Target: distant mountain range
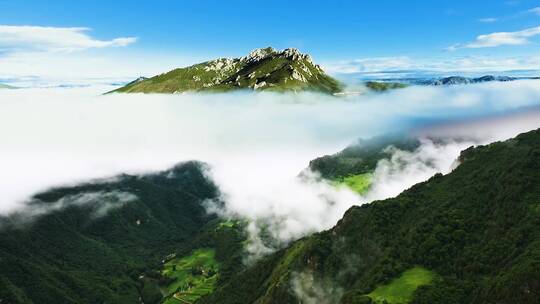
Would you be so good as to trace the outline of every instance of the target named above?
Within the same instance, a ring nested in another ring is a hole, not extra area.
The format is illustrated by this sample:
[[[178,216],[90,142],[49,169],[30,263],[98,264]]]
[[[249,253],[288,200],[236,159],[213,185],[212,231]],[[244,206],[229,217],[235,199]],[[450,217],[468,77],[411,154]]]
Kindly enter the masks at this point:
[[[486,75],[479,77],[473,77],[455,76],[432,78],[406,78],[384,79],[367,81],[363,83],[366,87],[368,89],[375,92],[382,92],[390,90],[403,88],[414,85],[429,86],[439,86],[462,85],[483,83],[490,82],[506,82],[518,80],[535,79],[539,79],[539,77],[520,77],[500,76]]]
[[[245,57],[237,58],[220,58],[183,68],[179,68],[150,78],[141,77],[112,92],[123,93],[179,93],[191,91],[222,92],[241,89],[254,90],[285,91],[313,91],[331,94],[341,91],[341,84],[336,80],[325,73],[320,66],[314,63],[309,55],[300,53],[297,49],[291,48],[279,51],[269,47],[254,50]]]
[[[416,82],[417,84],[430,85],[451,85],[466,84],[470,84],[496,81],[503,82],[517,80],[518,78],[511,77],[507,76],[501,76],[485,75],[485,76],[474,78],[459,76],[453,76],[435,79],[424,80],[420,80]]]
[[[14,89],[17,88],[9,85],[8,85],[0,83],[0,89]]]

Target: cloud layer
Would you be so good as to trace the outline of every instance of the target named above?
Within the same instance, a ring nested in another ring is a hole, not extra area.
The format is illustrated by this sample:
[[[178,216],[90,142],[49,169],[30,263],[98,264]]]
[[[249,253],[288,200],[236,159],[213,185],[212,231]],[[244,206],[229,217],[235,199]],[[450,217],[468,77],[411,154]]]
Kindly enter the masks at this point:
[[[9,214],[11,218],[11,223],[16,224],[26,224],[41,216],[51,212],[62,210],[73,206],[82,207],[89,207],[90,211],[89,215],[91,219],[95,219],[103,217],[111,210],[119,208],[130,202],[137,200],[137,196],[131,193],[113,190],[109,192],[97,191],[99,192],[86,192],[73,195],[67,195],[54,202],[44,203],[40,202],[35,199],[22,207]]]
[[[325,70],[332,73],[341,73],[345,74],[358,73],[366,75],[379,75],[379,77],[395,77],[394,73],[408,73],[415,74],[422,73],[441,74],[445,75],[449,73],[487,73],[511,71],[524,70],[522,71],[540,70],[540,56],[493,56],[472,55],[450,58],[443,58],[439,59],[433,58],[413,58],[405,56],[395,57],[387,57],[367,58],[329,63],[325,64]]]
[[[229,94],[139,95],[100,95],[106,88],[0,90],[0,214],[26,209],[26,202],[31,195],[52,186],[72,184],[94,178],[108,177],[122,172],[141,173],[164,169],[178,162],[193,159],[208,162],[212,169],[209,173],[222,190],[225,208],[217,211],[228,216],[238,215],[251,220],[249,250],[257,254],[273,249],[260,238],[261,232],[268,231],[278,244],[311,232],[331,227],[351,205],[391,196],[437,172],[448,172],[461,149],[473,143],[492,140],[540,127],[540,115],[535,111],[532,118],[512,120],[474,127],[476,137],[468,141],[450,141],[437,144],[427,139],[418,151],[409,152],[389,150],[388,160],[381,162],[375,172],[375,183],[371,192],[363,198],[345,188],[336,188],[313,175],[303,179],[296,178],[311,159],[338,151],[359,137],[369,137],[387,132],[410,130],[422,125],[458,120],[483,118],[511,113],[540,105],[540,83],[532,80],[453,87],[413,87],[383,94],[339,98],[314,94],[233,93]],[[454,124],[436,130],[441,134],[453,135],[456,128]]]

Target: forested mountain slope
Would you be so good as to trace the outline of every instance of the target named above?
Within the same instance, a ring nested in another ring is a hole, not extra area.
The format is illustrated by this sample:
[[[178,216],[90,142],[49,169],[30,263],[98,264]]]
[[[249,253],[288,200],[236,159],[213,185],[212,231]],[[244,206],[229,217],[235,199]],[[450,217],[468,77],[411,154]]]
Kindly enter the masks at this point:
[[[239,273],[220,289],[200,301],[204,303],[366,303],[374,302],[408,303],[538,303],[540,286],[540,129],[520,135],[513,139],[465,150],[460,157],[461,164],[452,172],[444,176],[439,174],[427,181],[414,186],[397,197],[349,209],[333,229],[296,241],[287,248],[263,259],[246,271]]]
[[[190,162],[156,174],[141,176],[122,175],[111,180],[98,181],[77,186],[54,189],[35,196],[29,207],[18,214],[0,218],[0,303],[139,303],[144,282],[139,279],[141,275],[161,268],[163,258],[171,253],[186,254],[194,248],[211,245],[204,235],[217,221],[214,216],[209,216],[201,203],[207,198],[215,198],[217,189],[203,174],[201,163]],[[156,300],[161,299],[159,294],[149,296]]]

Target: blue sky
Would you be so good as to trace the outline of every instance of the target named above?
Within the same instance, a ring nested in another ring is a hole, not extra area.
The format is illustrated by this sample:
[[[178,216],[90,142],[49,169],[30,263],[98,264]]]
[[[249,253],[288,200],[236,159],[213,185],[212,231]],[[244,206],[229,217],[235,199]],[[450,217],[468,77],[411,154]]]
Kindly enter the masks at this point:
[[[85,66],[82,61],[90,61],[95,69],[89,74],[93,77],[106,76],[130,77],[137,73],[150,74],[166,69],[220,56],[241,56],[255,48],[267,46],[278,48],[295,47],[309,53],[331,72],[351,72],[393,69],[449,69],[458,67],[464,69],[509,69],[540,68],[540,1],[525,0],[437,1],[292,1],[67,1],[11,0],[0,2],[0,25],[9,26],[4,32],[0,27],[0,76],[19,75],[42,75],[47,68],[36,69],[35,74],[29,66],[17,71],[15,61],[26,62],[21,58],[49,58],[51,63],[60,64],[62,58],[68,58],[69,64]],[[22,34],[16,28],[23,26],[58,28],[84,27],[88,29],[79,32],[90,40],[72,47],[62,44],[61,50],[55,46],[58,42],[38,35],[51,35],[59,39],[63,35],[53,31],[30,32],[32,28],[24,30]],[[96,71],[99,65],[107,65],[111,70]],[[107,43],[119,38],[130,38],[122,42]],[[509,35],[488,36],[499,31]],[[485,39],[478,39],[480,35],[488,35]]]

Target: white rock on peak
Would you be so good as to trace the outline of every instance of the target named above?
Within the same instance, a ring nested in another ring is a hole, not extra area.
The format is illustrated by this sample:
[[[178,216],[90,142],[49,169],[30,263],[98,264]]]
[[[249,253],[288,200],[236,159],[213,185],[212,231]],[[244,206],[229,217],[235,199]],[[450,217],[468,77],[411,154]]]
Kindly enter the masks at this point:
[[[307,54],[302,54],[298,49],[294,48],[289,48],[284,50],[279,54],[285,57],[290,58],[294,60],[304,60],[309,63],[312,64],[313,64],[313,62],[311,56]]]
[[[250,52],[247,56],[240,58],[240,61],[245,62],[256,62],[267,57],[268,56],[277,52],[274,48],[269,47],[267,48],[262,48],[256,49]]]
[[[287,57],[297,56],[302,55],[298,49],[294,48],[287,48],[281,52],[281,54]]]
[[[299,68],[306,73],[308,77],[312,76],[312,72],[310,70],[306,65],[302,63],[301,67]]]
[[[262,82],[254,84],[253,87],[254,90],[256,90],[267,85],[268,84],[264,81],[262,81]]]
[[[299,73],[295,70],[293,70],[291,76],[293,79],[303,82],[307,82],[306,78],[301,74]]]
[[[314,65],[311,56],[306,54],[302,54],[298,49],[294,48],[288,48],[281,51],[278,51],[271,47],[261,48],[252,50],[248,55],[243,57],[239,58],[239,61],[243,63],[250,63],[259,61],[272,55],[288,58],[295,60],[304,60],[308,63]]]
[[[205,71],[228,71],[234,68],[235,67],[234,63],[234,59],[228,58],[221,58],[211,61],[210,60],[204,68]]]

